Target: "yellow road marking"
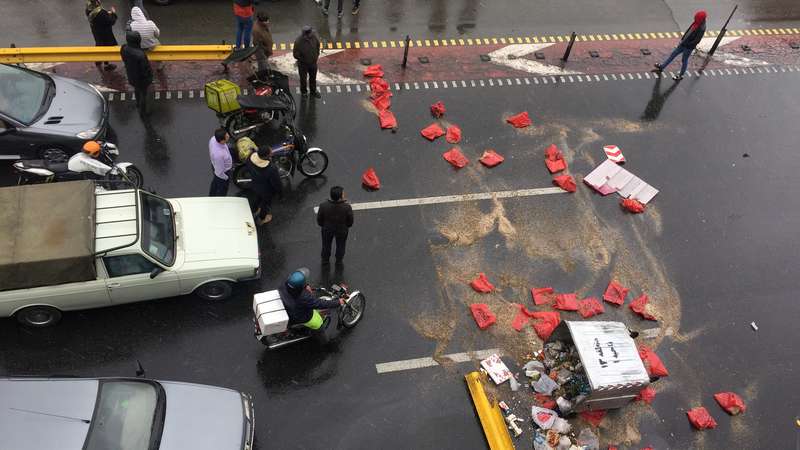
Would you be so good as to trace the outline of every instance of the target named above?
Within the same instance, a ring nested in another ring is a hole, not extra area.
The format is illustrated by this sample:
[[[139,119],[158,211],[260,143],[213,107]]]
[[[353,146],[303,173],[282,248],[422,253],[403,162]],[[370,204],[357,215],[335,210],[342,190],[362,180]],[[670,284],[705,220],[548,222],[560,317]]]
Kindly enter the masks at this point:
[[[430,46],[431,44],[429,40],[425,40],[424,42],[426,47]]]

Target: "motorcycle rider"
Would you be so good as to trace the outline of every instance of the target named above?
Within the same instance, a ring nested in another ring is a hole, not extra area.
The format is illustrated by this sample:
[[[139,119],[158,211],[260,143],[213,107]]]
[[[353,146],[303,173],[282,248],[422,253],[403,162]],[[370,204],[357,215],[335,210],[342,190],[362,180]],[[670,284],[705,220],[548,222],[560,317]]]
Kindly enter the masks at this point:
[[[106,164],[97,159],[101,152],[101,146],[99,142],[95,141],[87,141],[83,146],[82,151],[74,155],[68,160],[67,167],[69,171],[79,173],[85,173],[90,172],[100,176],[105,176],[112,168]]]
[[[340,299],[323,300],[315,296],[307,282],[310,275],[309,269],[305,268],[299,268],[293,272],[279,289],[280,295],[289,319],[289,325],[301,324],[312,330],[319,330],[323,324],[323,318],[318,309],[331,309],[339,306],[345,302]]]

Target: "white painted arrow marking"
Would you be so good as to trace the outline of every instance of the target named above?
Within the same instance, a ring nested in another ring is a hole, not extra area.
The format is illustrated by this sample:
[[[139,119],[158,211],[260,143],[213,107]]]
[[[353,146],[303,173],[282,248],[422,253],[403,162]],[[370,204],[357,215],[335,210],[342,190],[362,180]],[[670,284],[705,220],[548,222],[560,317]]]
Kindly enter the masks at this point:
[[[527,72],[532,74],[550,76],[559,75],[574,75],[583,74],[581,72],[566,70],[559,67],[524,58],[527,55],[554,45],[551,42],[546,44],[515,44],[506,46],[494,51],[489,54],[492,63],[499,65],[506,66],[520,71]],[[515,57],[513,59],[509,58],[511,56]]]
[[[271,64],[278,70],[283,73],[296,79],[300,79],[299,78],[296,62],[291,51],[287,53],[270,59]],[[318,71],[316,80],[318,85],[331,85],[354,84],[364,84],[363,81],[357,80],[340,75]],[[329,56],[345,51],[345,49],[329,49],[320,54],[320,59]]]
[[[770,64],[767,62],[744,57],[738,55],[727,53],[720,51],[722,47],[741,38],[739,37],[723,37],[721,41],[717,52],[711,58],[728,65],[742,67],[765,66]],[[703,38],[696,48],[700,53],[707,54],[710,50],[716,38]]]

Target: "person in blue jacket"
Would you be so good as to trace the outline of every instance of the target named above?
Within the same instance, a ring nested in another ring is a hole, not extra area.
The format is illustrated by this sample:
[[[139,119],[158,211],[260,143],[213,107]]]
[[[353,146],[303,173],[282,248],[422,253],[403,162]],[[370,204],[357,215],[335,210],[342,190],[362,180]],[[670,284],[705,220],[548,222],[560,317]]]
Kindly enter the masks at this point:
[[[656,71],[660,73],[680,54],[682,54],[682,64],[680,74],[672,78],[677,81],[682,80],[687,69],[688,60],[692,52],[700,42],[703,37],[706,30],[706,20],[707,14],[704,10],[696,11],[693,24],[686,30],[679,44],[668,58],[662,64],[655,64]]]
[[[307,282],[310,275],[309,269],[305,268],[301,268],[296,270],[291,274],[283,285],[278,289],[285,309],[289,318],[289,325],[301,324],[312,330],[319,330],[323,324],[323,319],[318,310],[330,309],[338,307],[343,304],[343,300],[337,299],[324,300],[315,296]]]

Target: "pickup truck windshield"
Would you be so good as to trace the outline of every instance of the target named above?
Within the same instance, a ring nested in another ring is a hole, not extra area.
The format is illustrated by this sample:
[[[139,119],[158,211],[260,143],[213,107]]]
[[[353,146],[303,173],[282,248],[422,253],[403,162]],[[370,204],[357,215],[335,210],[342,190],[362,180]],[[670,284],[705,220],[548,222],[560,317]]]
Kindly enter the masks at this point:
[[[88,435],[82,450],[106,450],[110,449],[129,450],[148,450],[154,448],[159,441],[163,423],[164,405],[163,392],[157,384],[143,381],[132,380],[128,381],[104,381],[100,383],[98,395]]]
[[[173,217],[174,213],[172,208],[168,201],[145,192],[140,191],[142,207],[142,248],[144,252],[166,266],[171,266],[175,259],[175,229]]]

